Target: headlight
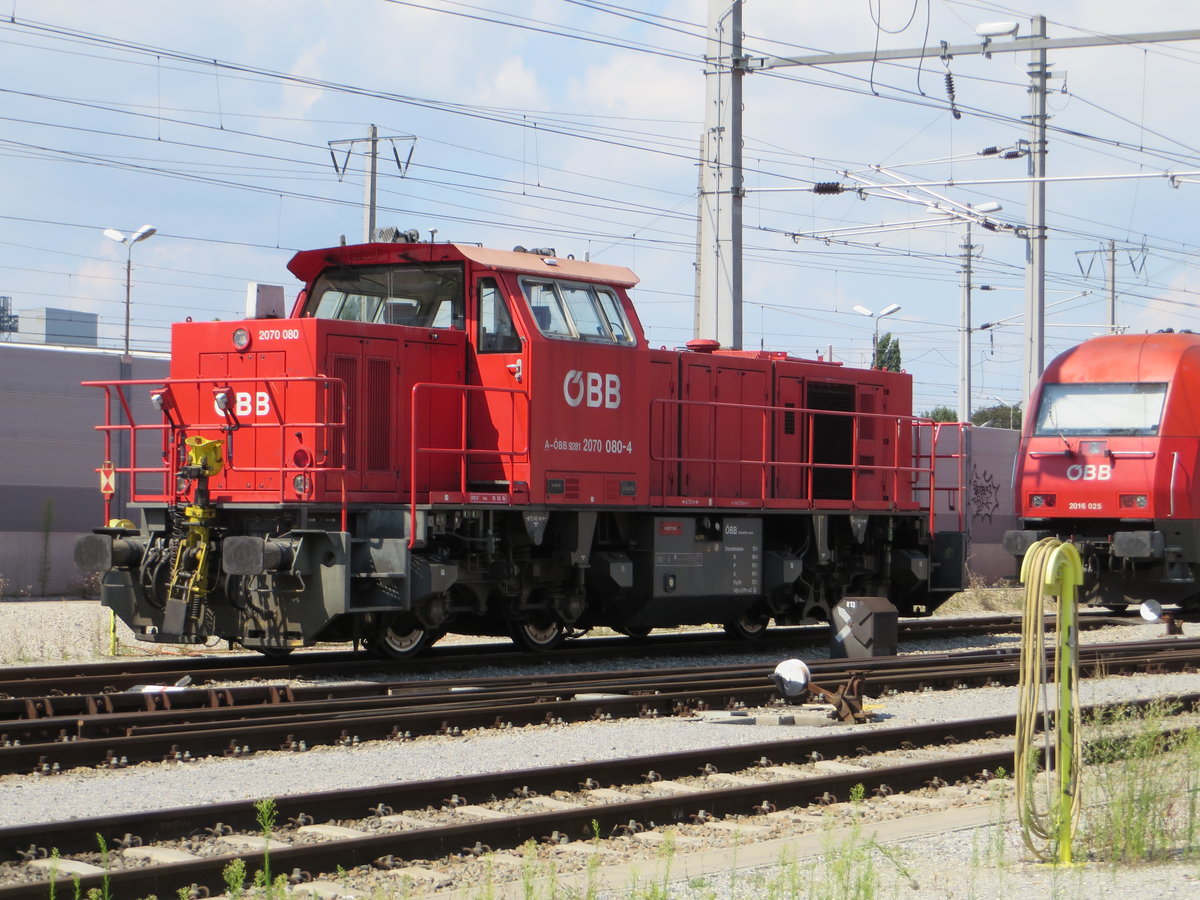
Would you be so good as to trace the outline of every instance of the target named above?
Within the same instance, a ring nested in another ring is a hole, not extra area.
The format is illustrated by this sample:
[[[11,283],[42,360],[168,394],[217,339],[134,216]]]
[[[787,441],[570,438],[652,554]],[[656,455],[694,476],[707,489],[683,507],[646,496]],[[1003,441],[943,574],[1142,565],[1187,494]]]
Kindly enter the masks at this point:
[[[1148,495],[1144,494],[1121,494],[1119,500],[1120,506],[1125,509],[1145,509],[1148,505]]]
[[[1056,495],[1052,494],[1034,494],[1029,497],[1030,506],[1036,508],[1053,508],[1056,504]]]
[[[295,492],[299,495],[305,495],[312,489],[312,480],[306,473],[299,473],[293,479],[293,487]]]
[[[243,351],[247,349],[251,342],[251,335],[249,330],[243,327],[236,328],[232,335],[232,341],[235,348],[239,351]]]

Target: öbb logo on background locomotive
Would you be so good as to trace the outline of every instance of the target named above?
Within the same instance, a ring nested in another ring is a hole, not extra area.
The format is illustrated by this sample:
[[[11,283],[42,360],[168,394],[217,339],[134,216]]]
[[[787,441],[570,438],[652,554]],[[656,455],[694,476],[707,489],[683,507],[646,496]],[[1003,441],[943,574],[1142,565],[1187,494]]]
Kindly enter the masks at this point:
[[[1068,467],[1066,474],[1068,479],[1072,481],[1084,480],[1089,481],[1097,480],[1102,481],[1110,480],[1112,476],[1112,465],[1075,464]]]
[[[620,393],[620,380],[618,375],[611,373],[585,372],[573,369],[567,372],[563,382],[563,395],[568,405],[574,408],[584,404],[588,407],[603,407],[612,409],[619,408],[621,400]]]

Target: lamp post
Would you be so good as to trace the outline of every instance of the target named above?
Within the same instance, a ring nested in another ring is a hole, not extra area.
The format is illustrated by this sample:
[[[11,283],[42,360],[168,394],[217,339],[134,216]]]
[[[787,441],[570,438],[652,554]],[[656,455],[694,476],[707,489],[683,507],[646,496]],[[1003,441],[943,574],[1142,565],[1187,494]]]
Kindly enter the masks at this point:
[[[993,396],[997,401],[1007,407],[1009,411],[1009,429],[1012,430],[1014,420],[1013,418],[1015,409],[1021,405],[1021,400],[1011,404],[997,396]]]
[[[131,264],[132,248],[135,243],[148,239],[156,233],[156,228],[149,225],[144,225],[134,233],[127,235],[113,228],[104,229],[103,235],[117,242],[127,246],[127,257],[125,290],[124,357],[130,357],[131,284]]]
[[[856,312],[874,319],[874,337],[872,359],[872,368],[878,368],[879,358],[879,320],[884,317],[889,316],[901,310],[900,304],[890,304],[877,313],[861,305],[855,305],[851,308]]]

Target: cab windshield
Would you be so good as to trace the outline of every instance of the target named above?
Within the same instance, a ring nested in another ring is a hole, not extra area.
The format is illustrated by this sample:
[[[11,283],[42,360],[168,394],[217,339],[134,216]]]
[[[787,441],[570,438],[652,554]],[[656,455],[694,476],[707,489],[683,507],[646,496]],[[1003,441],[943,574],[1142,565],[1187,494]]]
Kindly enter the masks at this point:
[[[1091,436],[1158,435],[1166,390],[1166,383],[1074,383],[1070,384],[1047,384],[1043,386],[1034,434],[1038,436],[1086,435]]]
[[[459,264],[411,264],[402,266],[388,265],[328,269],[316,279],[305,309],[305,316],[361,322],[462,329],[464,325],[463,272]]]
[[[619,300],[611,288],[592,284],[522,278],[521,286],[534,320],[542,334],[552,338],[623,345],[632,345],[635,340]]]

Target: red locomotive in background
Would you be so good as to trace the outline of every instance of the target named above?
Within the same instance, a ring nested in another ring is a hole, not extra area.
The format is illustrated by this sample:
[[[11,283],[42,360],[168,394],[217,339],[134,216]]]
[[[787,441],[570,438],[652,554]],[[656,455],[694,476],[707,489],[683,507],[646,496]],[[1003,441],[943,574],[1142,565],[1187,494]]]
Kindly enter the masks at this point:
[[[1195,606],[1200,600],[1200,512],[1197,480],[1200,470],[1200,334],[1161,332],[1152,334],[1104,336],[1089,340],[1058,356],[1045,371],[1032,397],[1015,469],[1016,511],[1023,528],[1005,533],[1005,549],[1020,558],[1036,540],[1050,535],[1075,544],[1086,567],[1083,594],[1089,603],[1118,609],[1149,599]]]
[[[122,475],[142,521],[116,520],[78,542],[80,567],[103,573],[102,599],[145,641],[198,642],[216,636],[272,654],[315,642],[361,640],[394,657],[417,651],[446,631],[508,634],[528,649],[548,649],[595,625],[638,636],[660,626],[713,622],[744,638],[761,634],[769,623],[824,618],[843,595],[885,595],[905,614],[928,613],[960,586],[963,568],[962,516],[942,531],[929,510],[938,491],[961,492],[958,484],[935,484],[934,423],[913,417],[909,375],[793,358],[781,352],[734,352],[697,340],[685,350],[650,349],[626,291],[638,281],[629,269],[554,256],[553,250],[503,251],[446,243],[374,243],[300,252],[288,267],[305,284],[289,317],[175,324],[167,381],[107,383],[106,472]],[[132,397],[148,394],[158,412],[152,422],[115,421],[114,407],[133,417]],[[133,443],[132,463],[111,465],[116,437]]]

